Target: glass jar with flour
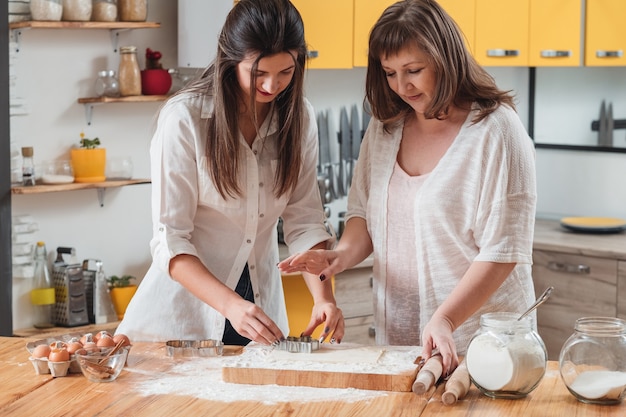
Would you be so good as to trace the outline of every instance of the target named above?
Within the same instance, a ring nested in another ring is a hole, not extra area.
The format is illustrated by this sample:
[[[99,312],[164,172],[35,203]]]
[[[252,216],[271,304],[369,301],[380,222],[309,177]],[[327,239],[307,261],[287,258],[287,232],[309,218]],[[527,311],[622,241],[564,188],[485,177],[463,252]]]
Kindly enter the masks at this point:
[[[577,320],[574,327],[575,331],[564,344],[561,350],[559,359],[560,371],[562,379],[569,391],[581,402],[600,404],[615,404],[620,403],[626,394],[626,321],[618,318],[608,317],[584,317]]]
[[[470,341],[466,355],[467,368],[472,381],[483,394],[493,398],[521,398],[526,396],[535,389],[545,374],[547,363],[547,354],[544,342],[535,329],[533,316],[527,316],[518,321],[519,313],[498,312],[485,314],[480,317],[480,328]]]

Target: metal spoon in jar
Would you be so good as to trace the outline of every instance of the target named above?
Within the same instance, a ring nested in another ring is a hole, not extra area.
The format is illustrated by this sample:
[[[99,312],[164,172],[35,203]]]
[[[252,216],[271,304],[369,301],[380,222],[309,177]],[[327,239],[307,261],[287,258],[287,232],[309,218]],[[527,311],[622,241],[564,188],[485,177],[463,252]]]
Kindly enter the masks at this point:
[[[549,286],[537,299],[518,319],[518,321],[519,321],[525,317],[533,311],[540,305],[546,301],[549,297],[554,288],[553,286]]]

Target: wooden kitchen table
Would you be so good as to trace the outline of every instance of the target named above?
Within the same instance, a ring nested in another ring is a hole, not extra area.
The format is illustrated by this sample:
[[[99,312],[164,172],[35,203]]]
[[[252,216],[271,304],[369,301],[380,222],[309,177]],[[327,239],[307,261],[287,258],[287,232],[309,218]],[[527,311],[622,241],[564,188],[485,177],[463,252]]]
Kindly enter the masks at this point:
[[[577,401],[568,393],[559,376],[556,362],[550,362],[549,369],[539,387],[524,400],[493,400],[482,395],[473,387],[465,399],[452,406],[441,404],[442,384],[421,396],[410,393],[384,393],[367,391],[373,395],[359,400],[352,399],[353,390],[341,390],[347,394],[331,401],[315,401],[314,398],[289,401],[275,401],[271,399],[250,401],[247,392],[259,386],[242,385],[233,390],[232,384],[229,391],[241,393],[239,398],[228,397],[222,400],[208,400],[199,395],[175,393],[177,386],[193,384],[193,380],[185,381],[185,375],[180,373],[180,369],[192,369],[197,362],[221,358],[186,358],[174,359],[167,357],[163,343],[135,343],[130,352],[128,366],[114,383],[91,383],[80,374],[71,374],[66,377],[54,378],[50,375],[36,375],[25,347],[26,343],[35,339],[0,337],[0,416],[113,416],[117,417],[194,416],[249,416],[253,417],[274,416],[306,417],[317,416],[437,416],[443,414],[447,416],[539,416],[543,417],[560,416],[626,416],[626,405],[610,406],[587,405]],[[214,386],[204,380],[197,393],[219,388],[222,383],[217,376]],[[146,384],[164,387],[164,393],[147,393],[140,388]],[[290,387],[270,386],[261,389],[282,390]]]

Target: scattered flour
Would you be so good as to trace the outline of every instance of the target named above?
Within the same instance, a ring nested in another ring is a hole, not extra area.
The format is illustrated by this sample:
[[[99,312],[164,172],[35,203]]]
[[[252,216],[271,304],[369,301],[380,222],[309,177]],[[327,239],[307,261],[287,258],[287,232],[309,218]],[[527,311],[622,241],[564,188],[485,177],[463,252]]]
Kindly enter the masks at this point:
[[[221,361],[217,358],[191,358],[183,362],[175,364],[167,373],[142,371],[127,367],[125,371],[143,373],[155,376],[149,380],[138,384],[134,387],[140,394],[144,396],[170,394],[195,397],[206,400],[224,402],[247,401],[257,401],[267,405],[285,402],[340,401],[353,402],[371,399],[387,395],[384,391],[377,391],[350,389],[296,387],[272,385],[251,385],[228,383],[223,382],[221,376]]]
[[[149,371],[127,367],[125,371],[145,374],[151,378],[134,386],[142,396],[169,394],[190,396],[206,400],[224,402],[247,401],[256,401],[269,405],[284,402],[338,401],[353,402],[372,399],[387,395],[386,391],[364,390],[349,388],[322,388],[269,385],[236,384],[223,382],[221,376],[222,366],[245,366],[253,364],[258,368],[261,362],[266,367],[272,367],[276,369],[298,369],[364,373],[381,373],[414,369],[413,361],[422,352],[420,347],[396,347],[392,350],[378,347],[382,352],[376,363],[330,363],[326,362],[320,363],[314,360],[276,360],[272,354],[272,349],[259,345],[248,345],[241,356],[233,356],[198,358],[187,358],[173,361],[173,366],[167,372]],[[324,349],[351,349],[344,344],[324,346]],[[297,352],[292,355],[302,355]]]

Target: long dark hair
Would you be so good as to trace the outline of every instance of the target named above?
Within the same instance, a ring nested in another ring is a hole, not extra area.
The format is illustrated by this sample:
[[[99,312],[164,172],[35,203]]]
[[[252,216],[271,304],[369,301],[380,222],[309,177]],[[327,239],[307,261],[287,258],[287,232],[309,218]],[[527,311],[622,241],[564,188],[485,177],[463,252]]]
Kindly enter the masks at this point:
[[[394,123],[404,118],[414,110],[390,89],[385,73],[381,65],[381,57],[387,57],[397,53],[409,46],[416,46],[427,55],[436,75],[436,95],[423,114],[428,118],[439,118],[445,115],[451,104],[460,105],[470,102],[476,102],[480,109],[473,121],[478,122],[495,110],[501,104],[506,104],[514,108],[513,97],[510,92],[499,90],[493,78],[475,61],[465,46],[463,35],[454,21],[435,0],[402,0],[388,7],[383,13],[371,31],[369,41],[368,64],[366,79],[366,99],[371,104],[373,116],[382,121],[386,131]]]
[[[199,91],[212,95],[214,99],[214,110],[208,124],[206,153],[211,177],[223,198],[241,195],[241,188],[238,182],[240,165],[240,149],[238,121],[240,90],[236,72],[237,65],[250,53],[259,54],[252,66],[250,85],[256,85],[256,70],[260,59],[282,52],[297,51],[294,58],[295,70],[290,84],[273,102],[273,113],[267,117],[277,117],[279,129],[277,143],[279,162],[275,178],[274,191],[277,197],[294,190],[302,163],[302,141],[304,110],[303,91],[306,50],[302,18],[296,8],[287,0],[241,0],[230,10],[219,37],[216,58],[196,81],[190,84],[186,91]],[[256,89],[251,88],[249,107],[256,116]]]

